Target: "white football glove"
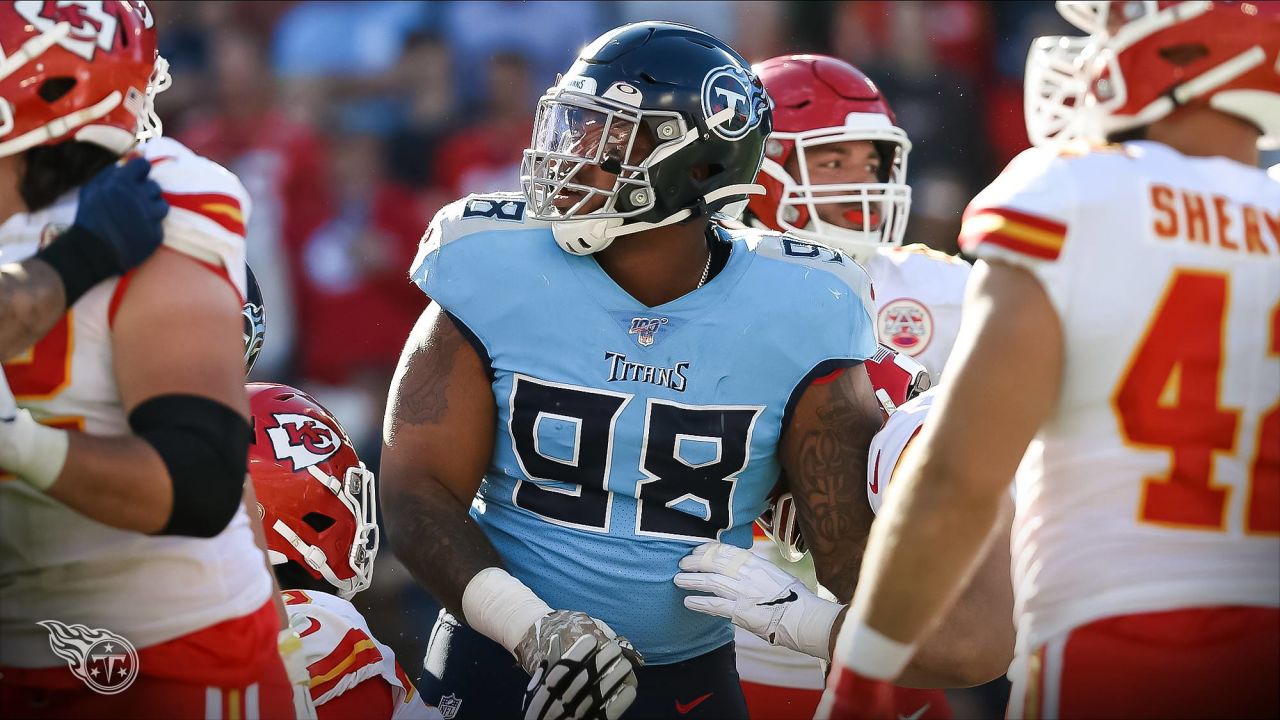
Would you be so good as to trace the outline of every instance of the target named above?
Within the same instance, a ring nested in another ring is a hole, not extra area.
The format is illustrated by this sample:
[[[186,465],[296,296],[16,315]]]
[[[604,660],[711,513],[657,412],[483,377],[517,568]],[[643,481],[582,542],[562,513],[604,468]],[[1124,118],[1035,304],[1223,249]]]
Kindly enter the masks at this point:
[[[833,626],[844,605],[820,598],[799,580],[768,561],[744,549],[720,543],[713,542],[700,545],[680,561],[679,566],[684,572],[675,575],[674,585],[686,590],[714,593],[710,596],[691,595],[683,600],[685,607],[698,612],[730,619],[733,624],[754,634],[773,645],[778,645],[824,660],[830,661],[829,643]]]
[[[0,473],[6,471],[15,475],[39,491],[45,492],[54,484],[63,469],[69,446],[69,437],[67,431],[40,425],[27,409],[18,409],[6,419],[0,420]]]
[[[2,368],[0,368],[0,422],[10,421],[14,419],[17,411],[16,400],[8,384]]]
[[[278,648],[293,690],[293,701],[296,720],[316,720],[317,714],[310,691],[310,677],[308,666],[311,659],[306,656],[298,630],[293,626],[295,621],[302,621],[305,625],[306,619],[303,615],[290,618],[290,627],[283,629],[278,636]]]
[[[618,636],[608,625],[581,612],[559,610],[544,616],[531,627],[515,650],[517,660],[532,676],[524,697],[524,720],[617,720],[635,700],[637,685],[634,669],[643,665],[643,660],[626,639]]]

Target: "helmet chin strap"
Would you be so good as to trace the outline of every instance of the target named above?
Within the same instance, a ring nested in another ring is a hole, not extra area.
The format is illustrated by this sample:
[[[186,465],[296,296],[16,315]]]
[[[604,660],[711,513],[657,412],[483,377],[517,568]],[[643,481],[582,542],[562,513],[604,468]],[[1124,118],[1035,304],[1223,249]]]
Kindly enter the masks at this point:
[[[358,582],[358,575],[349,580],[340,580],[330,567],[326,553],[318,546],[310,545],[281,520],[277,519],[272,529],[278,533],[292,546],[300,553],[309,567],[320,573],[323,578],[337,589],[339,596],[348,599],[359,591]],[[270,558],[275,565],[274,558]]]
[[[572,220],[552,223],[553,236],[564,251],[577,255],[590,255],[605,249],[618,237],[650,230],[678,223],[695,216],[695,208],[684,208],[659,221],[623,224],[623,218]],[[701,205],[710,205],[727,197],[738,195],[761,195],[766,193],[765,187],[755,184],[737,184],[716,189],[703,196]]]
[[[38,56],[69,35],[71,30],[70,23],[64,21],[58,23],[53,27],[37,36],[29,39],[13,53],[6,57],[0,58],[0,79],[4,79],[31,60]]]
[[[119,91],[114,91],[102,100],[89,107],[78,110],[53,120],[22,135],[0,144],[0,158],[17,154],[49,140],[57,138],[86,123],[103,117],[120,105],[124,95]]]

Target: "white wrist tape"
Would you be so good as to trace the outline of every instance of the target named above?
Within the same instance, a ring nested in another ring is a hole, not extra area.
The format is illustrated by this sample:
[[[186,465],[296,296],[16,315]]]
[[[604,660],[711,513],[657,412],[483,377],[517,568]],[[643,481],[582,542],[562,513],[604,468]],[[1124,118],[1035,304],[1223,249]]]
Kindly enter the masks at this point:
[[[879,680],[893,681],[900,675],[912,658],[916,650],[915,646],[896,641],[869,627],[859,619],[854,619],[851,613],[846,620],[838,638],[835,650],[836,657],[841,664],[864,677]]]
[[[528,631],[539,619],[552,612],[551,608],[525,585],[500,568],[489,567],[476,574],[469,582],[463,593],[462,608],[466,623],[474,629],[500,644],[512,653]]]
[[[27,410],[19,409],[14,419],[0,424],[0,468],[14,474],[38,490],[45,492],[56,481],[64,466],[69,446],[69,437],[67,431],[41,425],[35,421]]]
[[[17,412],[16,401],[13,394],[7,383],[7,379],[2,368],[0,368],[0,422],[9,421],[13,420]]]
[[[830,639],[835,621],[845,606],[841,604],[818,599],[806,613],[801,616],[795,632],[795,644],[802,652],[825,661],[830,661]],[[781,625],[779,631],[784,629]]]

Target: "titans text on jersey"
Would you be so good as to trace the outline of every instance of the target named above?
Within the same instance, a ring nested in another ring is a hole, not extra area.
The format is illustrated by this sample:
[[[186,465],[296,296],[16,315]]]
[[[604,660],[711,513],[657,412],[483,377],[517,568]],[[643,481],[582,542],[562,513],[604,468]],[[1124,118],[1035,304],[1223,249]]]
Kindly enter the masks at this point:
[[[465,198],[443,209],[432,223],[412,270],[413,280],[452,317],[488,365],[497,407],[496,450],[471,512],[514,575],[554,607],[574,607],[597,617],[631,640],[651,664],[666,664],[702,655],[732,640],[729,622],[688,611],[671,580],[689,548],[713,538],[745,547],[779,473],[778,440],[806,380],[861,361],[876,351],[867,274],[844,255],[775,233],[713,226],[718,241],[732,246],[726,266],[703,287],[657,308],[642,305],[615,284],[592,257],[572,255],[556,247],[548,224],[524,218],[518,195]]]

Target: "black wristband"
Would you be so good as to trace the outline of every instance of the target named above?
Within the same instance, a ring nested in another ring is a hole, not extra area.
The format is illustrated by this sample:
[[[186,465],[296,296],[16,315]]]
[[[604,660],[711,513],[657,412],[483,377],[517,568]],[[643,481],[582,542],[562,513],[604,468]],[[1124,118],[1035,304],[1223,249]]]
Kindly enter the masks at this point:
[[[36,257],[50,265],[62,279],[68,310],[86,292],[101,281],[119,273],[117,260],[108,246],[88,230],[78,225],[72,225],[45,248],[37,253]]]

